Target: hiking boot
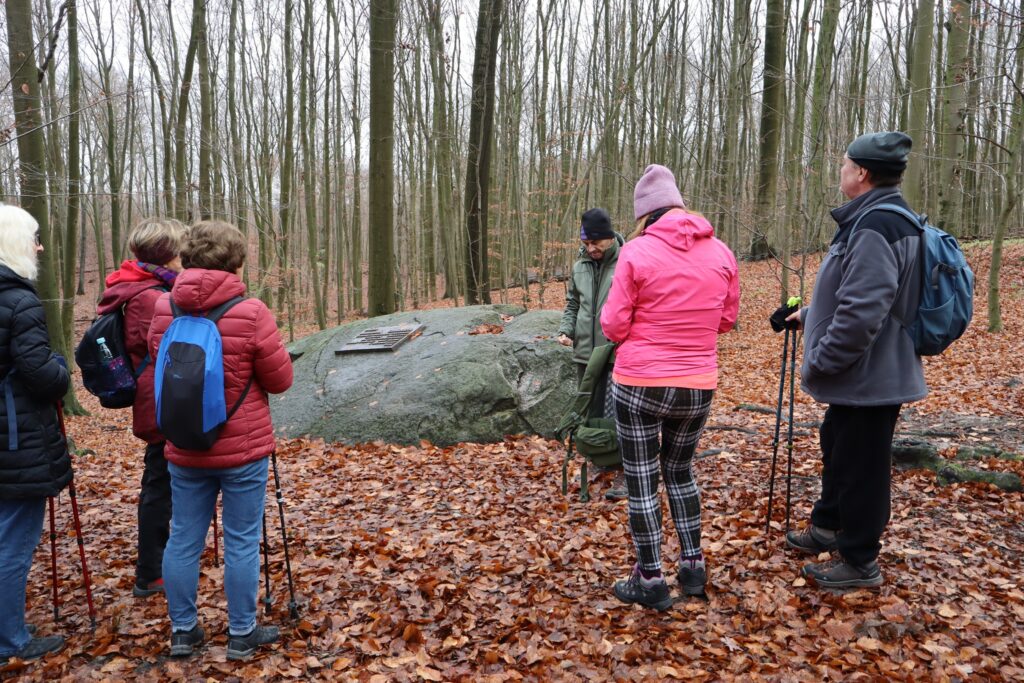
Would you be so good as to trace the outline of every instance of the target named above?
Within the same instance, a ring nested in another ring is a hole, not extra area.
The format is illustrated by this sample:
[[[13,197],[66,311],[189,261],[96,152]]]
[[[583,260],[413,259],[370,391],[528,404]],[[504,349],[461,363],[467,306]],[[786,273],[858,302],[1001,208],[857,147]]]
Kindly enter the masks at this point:
[[[805,577],[813,579],[818,586],[824,588],[843,588],[876,587],[881,585],[884,580],[877,562],[873,561],[865,565],[855,565],[840,559],[834,559],[827,562],[807,565],[803,568],[802,572]]]
[[[279,629],[275,626],[265,626],[257,625],[249,634],[242,636],[229,636],[227,651],[227,658],[231,660],[245,659],[251,656],[259,646],[276,642],[279,637]]]
[[[132,591],[133,596],[139,598],[147,597],[164,592],[164,586],[163,579],[161,578],[148,583],[136,581]]]
[[[668,609],[673,603],[666,581],[662,578],[649,581],[643,579],[638,566],[635,566],[629,577],[615,582],[613,589],[614,594],[619,600],[628,604],[638,604],[661,611]]]
[[[23,660],[29,660],[36,659],[46,654],[59,651],[64,645],[64,638],[58,635],[52,635],[41,637],[33,637],[23,646],[17,651],[8,657],[4,657],[0,658],[0,662],[6,663],[9,658],[17,658]]]
[[[624,473],[620,470],[615,477],[610,488],[605,492],[604,496],[606,500],[617,501],[628,499],[628,492]]]
[[[793,531],[788,532],[786,536],[786,543],[790,547],[806,554],[816,555],[825,552],[831,552],[837,549],[836,533],[810,525],[806,530],[801,532]]]
[[[606,500],[613,501],[628,500],[628,491],[624,486],[620,487],[617,485],[605,492],[604,496]]]
[[[705,562],[702,560],[681,560],[677,575],[677,579],[684,595],[691,596],[701,596],[705,595],[705,586],[707,582],[707,576]]]
[[[184,657],[191,656],[195,648],[202,644],[205,634],[198,622],[190,631],[178,631],[172,632],[171,639],[170,655],[174,657]]]

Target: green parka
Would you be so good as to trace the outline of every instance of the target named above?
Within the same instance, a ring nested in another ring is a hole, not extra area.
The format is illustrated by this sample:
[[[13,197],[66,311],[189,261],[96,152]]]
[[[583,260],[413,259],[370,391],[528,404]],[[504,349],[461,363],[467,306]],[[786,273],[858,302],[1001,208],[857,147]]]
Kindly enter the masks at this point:
[[[594,261],[581,245],[578,257],[574,264],[568,284],[566,305],[558,332],[565,335],[573,340],[573,362],[586,365],[594,347],[610,343],[604,335],[599,321],[600,311],[608,296],[620,248],[626,240],[617,232],[614,243],[604,254],[601,261]]]

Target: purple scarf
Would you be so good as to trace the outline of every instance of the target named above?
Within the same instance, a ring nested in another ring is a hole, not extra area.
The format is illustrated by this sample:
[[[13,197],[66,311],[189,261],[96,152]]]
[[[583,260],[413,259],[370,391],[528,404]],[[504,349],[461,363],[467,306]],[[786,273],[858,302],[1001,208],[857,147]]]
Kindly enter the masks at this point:
[[[164,282],[169,287],[173,287],[174,282],[178,274],[176,272],[161,266],[151,264],[140,261],[136,261],[137,265],[144,270],[156,276]]]

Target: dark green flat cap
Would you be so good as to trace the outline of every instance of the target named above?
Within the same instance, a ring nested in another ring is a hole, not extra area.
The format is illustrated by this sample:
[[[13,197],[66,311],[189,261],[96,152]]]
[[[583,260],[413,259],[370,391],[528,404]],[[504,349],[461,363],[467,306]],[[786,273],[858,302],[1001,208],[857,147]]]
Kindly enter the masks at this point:
[[[874,170],[879,171],[885,170],[899,172],[905,170],[912,145],[912,139],[906,134],[902,132],[879,132],[865,134],[858,137],[847,148],[846,154],[851,160],[870,171]]]

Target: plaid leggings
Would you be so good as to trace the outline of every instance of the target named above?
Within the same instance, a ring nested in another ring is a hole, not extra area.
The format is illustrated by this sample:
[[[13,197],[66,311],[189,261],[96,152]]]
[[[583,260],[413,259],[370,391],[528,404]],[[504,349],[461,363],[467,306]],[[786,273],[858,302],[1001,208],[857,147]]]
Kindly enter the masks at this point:
[[[692,459],[711,407],[714,391],[665,387],[635,387],[614,383],[617,431],[629,495],[628,505],[630,529],[641,568],[647,572],[661,571],[662,514],[658,488],[660,474],[664,475],[672,514],[684,556],[693,557],[701,554],[701,520],[700,495],[692,470]]]

